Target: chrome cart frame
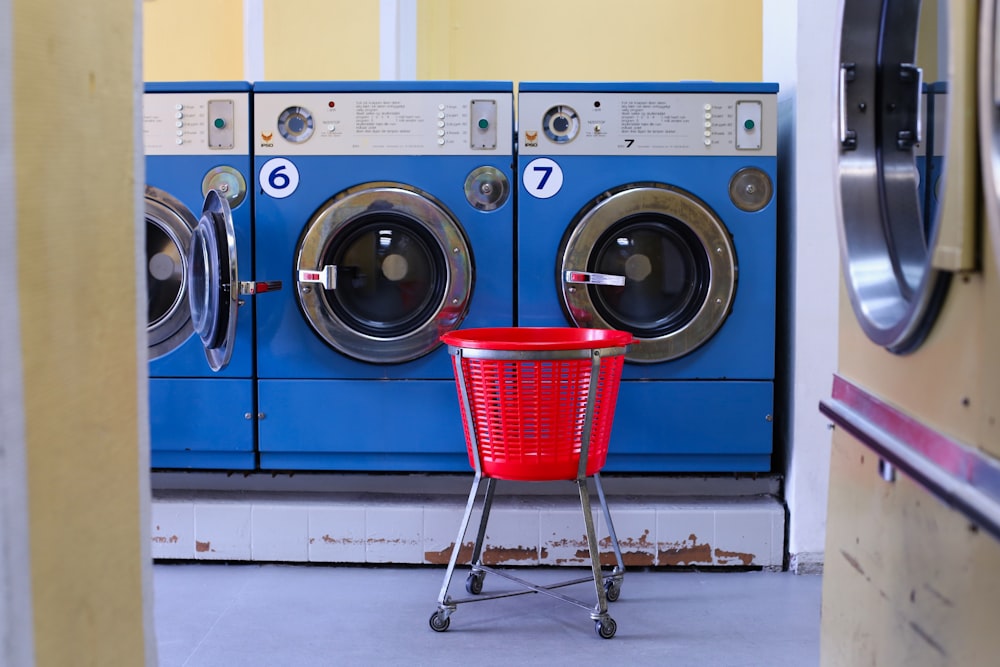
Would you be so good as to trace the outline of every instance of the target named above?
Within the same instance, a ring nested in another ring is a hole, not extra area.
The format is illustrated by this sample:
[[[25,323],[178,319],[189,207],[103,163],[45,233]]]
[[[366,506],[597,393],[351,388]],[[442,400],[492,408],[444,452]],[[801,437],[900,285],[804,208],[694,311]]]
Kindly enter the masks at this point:
[[[438,598],[438,607],[429,619],[430,628],[439,632],[447,630],[458,605],[534,593],[540,593],[584,609],[595,622],[595,630],[600,637],[608,639],[615,635],[618,626],[608,612],[608,602],[618,600],[625,571],[622,555],[598,472],[588,470],[591,437],[602,359],[625,354],[628,345],[590,349],[521,351],[472,349],[450,345],[471,459],[476,470],[461,523]],[[578,463],[575,480],[578,491],[586,529],[592,575],[546,585],[532,583],[507,571],[482,563],[484,540],[498,479],[486,473],[470,395],[470,383],[463,366],[462,359],[481,359],[507,361],[555,361],[590,358],[590,369]],[[485,489],[482,495],[482,512],[471,557],[470,570],[466,582],[467,597],[453,598],[449,592],[465,538],[484,483]],[[615,565],[608,573],[601,567],[599,546],[594,525],[588,479],[592,477],[615,556]],[[561,593],[557,589],[591,581],[594,585],[596,600],[595,605]],[[521,587],[519,590],[482,594],[485,574],[494,574]]]

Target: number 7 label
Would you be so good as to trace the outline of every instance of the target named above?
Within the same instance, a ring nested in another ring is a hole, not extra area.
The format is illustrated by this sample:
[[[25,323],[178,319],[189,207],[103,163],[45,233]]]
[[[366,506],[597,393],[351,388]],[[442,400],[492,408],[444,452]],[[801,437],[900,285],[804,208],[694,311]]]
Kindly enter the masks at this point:
[[[522,173],[522,183],[528,194],[540,199],[546,199],[552,197],[560,191],[563,183],[563,172],[556,162],[548,158],[536,158],[526,165]]]

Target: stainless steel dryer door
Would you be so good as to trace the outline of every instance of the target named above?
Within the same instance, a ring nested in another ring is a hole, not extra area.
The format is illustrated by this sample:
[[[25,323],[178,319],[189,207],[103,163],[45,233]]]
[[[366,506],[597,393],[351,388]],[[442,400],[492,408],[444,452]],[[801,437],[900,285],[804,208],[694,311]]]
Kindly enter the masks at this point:
[[[193,328],[202,341],[209,366],[214,371],[220,371],[228,365],[233,351],[239,306],[243,303],[240,297],[279,290],[281,281],[263,282],[239,282],[237,248],[233,221],[228,200],[216,190],[209,190],[205,200],[201,218],[194,232],[188,258],[188,298]]]
[[[198,222],[188,208],[167,192],[148,185],[145,190],[146,254],[148,309],[147,331],[149,360],[164,356],[184,343],[193,333],[187,296],[187,258],[193,232]]]
[[[937,317],[953,272],[975,267],[976,183],[974,105],[975,12],[965,0],[930,3],[922,13],[920,0],[845,0],[840,50],[838,184],[835,199],[838,211],[842,266],[848,294],[858,322],[870,340],[897,354],[912,352],[924,341]]]
[[[992,247],[996,263],[1000,266],[1000,0],[984,0],[981,5],[979,28],[978,84],[980,153],[983,171],[983,183],[987,225],[992,242]]]
[[[562,241],[558,262],[560,294],[566,313],[576,326],[619,329],[631,332],[640,342],[626,355],[627,360],[640,363],[663,362],[686,355],[708,341],[723,324],[732,307],[737,281],[737,257],[728,231],[716,214],[704,203],[686,191],[668,185],[652,183],[622,186],[593,200],[579,213]]]
[[[359,185],[333,197],[316,212],[306,226],[299,243],[296,259],[298,301],[308,324],[329,346],[352,358],[371,363],[401,363],[421,357],[440,345],[440,335],[459,326],[467,313],[473,292],[474,271],[471,249],[459,222],[443,205],[424,192],[402,184],[381,182]]]

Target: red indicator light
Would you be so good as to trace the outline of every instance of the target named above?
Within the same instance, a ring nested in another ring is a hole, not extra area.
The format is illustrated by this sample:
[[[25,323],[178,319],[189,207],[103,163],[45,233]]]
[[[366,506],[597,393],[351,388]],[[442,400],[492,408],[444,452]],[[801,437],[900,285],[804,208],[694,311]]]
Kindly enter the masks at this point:
[[[335,102],[333,101],[329,101],[328,104],[329,108],[335,108]]]

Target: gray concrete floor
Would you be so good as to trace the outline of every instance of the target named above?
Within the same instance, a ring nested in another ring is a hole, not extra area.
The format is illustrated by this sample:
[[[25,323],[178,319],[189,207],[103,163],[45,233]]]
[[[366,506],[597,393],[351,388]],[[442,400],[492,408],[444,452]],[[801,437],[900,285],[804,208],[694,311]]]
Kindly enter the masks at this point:
[[[543,595],[531,594],[459,605],[446,632],[433,632],[429,626],[445,571],[435,567],[334,567],[283,565],[201,563],[195,564],[157,564],[154,568],[155,624],[161,667],[303,667],[341,665],[623,665],[806,667],[819,663],[820,576],[759,572],[694,572],[626,571],[620,598],[608,608],[618,627],[614,639],[599,639],[587,610]],[[587,575],[589,571],[564,568],[517,569],[514,574],[539,584]],[[594,599],[593,584],[559,589],[590,604]],[[487,576],[483,593],[517,589],[496,576]],[[454,597],[464,596],[465,569],[458,569],[451,590]]]

